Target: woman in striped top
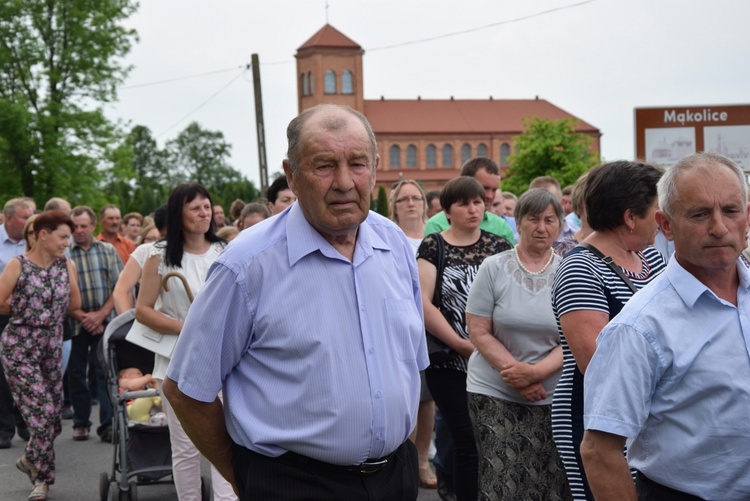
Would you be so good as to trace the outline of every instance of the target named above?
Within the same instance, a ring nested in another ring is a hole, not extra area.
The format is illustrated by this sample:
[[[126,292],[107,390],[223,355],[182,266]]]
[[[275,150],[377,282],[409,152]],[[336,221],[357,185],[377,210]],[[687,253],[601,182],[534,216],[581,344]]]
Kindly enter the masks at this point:
[[[663,172],[658,168],[647,164],[625,161],[619,161],[597,166],[588,175],[585,197],[586,215],[593,232],[583,242],[594,248],[576,247],[567,254],[556,274],[552,291],[552,302],[563,349],[563,373],[554,394],[552,413],[553,436],[564,465],[574,500],[592,499],[580,457],[580,445],[583,434],[583,375],[596,347],[596,338],[600,331],[620,310],[633,294],[631,286],[622,278],[597,254],[611,258],[614,266],[625,275],[636,290],[642,288],[663,270],[665,264],[661,254],[652,247],[657,228],[654,216],[657,200],[656,184]]]

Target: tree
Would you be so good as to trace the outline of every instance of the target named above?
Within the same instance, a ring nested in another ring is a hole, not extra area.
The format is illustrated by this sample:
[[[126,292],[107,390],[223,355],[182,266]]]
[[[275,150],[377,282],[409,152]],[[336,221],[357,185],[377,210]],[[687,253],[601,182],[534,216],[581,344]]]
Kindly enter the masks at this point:
[[[377,201],[376,208],[376,212],[382,215],[387,218],[389,215],[388,199],[385,188],[381,185],[378,189]]]
[[[539,176],[552,176],[563,186],[572,185],[580,175],[587,171],[598,162],[598,156],[590,151],[593,141],[588,135],[575,132],[575,121],[571,119],[563,120],[550,120],[537,117],[530,117],[525,122],[525,129],[522,134],[514,138],[516,153],[509,157],[511,164],[502,183],[503,190],[510,191],[519,195],[525,191],[533,179]]]
[[[128,53],[135,36],[135,31],[121,25],[136,9],[136,2],[129,0],[4,0],[0,12],[0,112],[11,111],[0,123],[0,147],[3,151],[2,173],[7,184],[3,194],[9,196],[24,195],[33,197],[42,203],[51,196],[65,196],[75,203],[88,203],[93,205],[104,198],[98,189],[102,167],[112,155],[111,145],[116,144],[117,128],[105,118],[99,103],[116,99],[116,87],[125,78],[128,68],[122,67],[121,58]]]

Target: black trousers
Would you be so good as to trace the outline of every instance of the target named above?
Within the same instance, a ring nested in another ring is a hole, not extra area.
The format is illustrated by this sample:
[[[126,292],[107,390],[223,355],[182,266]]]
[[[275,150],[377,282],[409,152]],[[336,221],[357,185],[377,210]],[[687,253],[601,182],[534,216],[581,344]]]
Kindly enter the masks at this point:
[[[436,405],[439,408],[454,444],[454,459],[453,482],[455,492],[458,501],[476,501],[478,494],[479,471],[478,454],[473,428],[469,412],[466,385],[467,373],[452,369],[426,369],[425,374],[427,383]]]
[[[393,456],[382,470],[372,475],[362,475],[313,463],[290,463],[280,458],[274,458],[259,454],[237,444],[233,446],[233,469],[241,501],[263,501],[267,500],[282,501],[355,501],[359,500],[376,501],[416,501],[418,494],[418,462],[416,450],[413,444],[408,440],[398,448]]]
[[[699,497],[689,494],[664,486],[653,481],[648,478],[639,471],[636,476],[636,486],[638,493],[638,501],[703,501]]]
[[[25,428],[26,426],[22,416],[15,404],[8,384],[4,374],[4,369],[0,362],[0,438],[12,439],[16,432],[16,427]],[[0,315],[0,334],[3,331],[9,322],[10,317],[6,315]]]

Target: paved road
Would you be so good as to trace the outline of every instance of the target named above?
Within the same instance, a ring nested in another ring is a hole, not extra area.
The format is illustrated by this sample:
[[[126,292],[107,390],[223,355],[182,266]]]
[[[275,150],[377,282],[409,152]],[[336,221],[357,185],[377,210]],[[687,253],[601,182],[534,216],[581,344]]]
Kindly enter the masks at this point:
[[[73,442],[72,437],[72,425],[70,420],[63,421],[64,431],[55,443],[57,470],[56,483],[50,488],[49,501],[94,501],[99,499],[99,473],[110,472],[112,467],[113,446],[99,441],[95,436],[84,442]],[[15,462],[22,454],[24,443],[16,436],[10,449],[0,449],[0,501],[25,500],[32,487],[27,477],[16,469]],[[178,501],[173,485],[142,486],[138,490],[138,501]],[[435,501],[439,500],[435,490],[425,490],[421,489],[418,501]],[[204,474],[208,474],[208,466],[204,464]]]

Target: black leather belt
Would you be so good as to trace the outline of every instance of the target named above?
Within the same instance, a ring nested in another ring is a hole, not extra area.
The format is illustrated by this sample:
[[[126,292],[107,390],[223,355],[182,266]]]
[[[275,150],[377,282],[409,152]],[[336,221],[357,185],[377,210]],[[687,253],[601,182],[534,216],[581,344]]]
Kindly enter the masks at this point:
[[[398,449],[387,456],[375,459],[368,459],[364,462],[358,465],[337,465],[325,462],[292,452],[288,452],[275,459],[288,464],[299,466],[310,466],[323,468],[331,470],[345,471],[363,476],[368,476],[376,474],[386,467],[395,454]]]

